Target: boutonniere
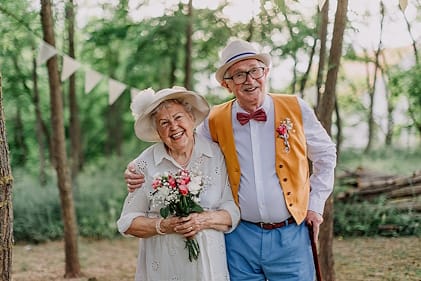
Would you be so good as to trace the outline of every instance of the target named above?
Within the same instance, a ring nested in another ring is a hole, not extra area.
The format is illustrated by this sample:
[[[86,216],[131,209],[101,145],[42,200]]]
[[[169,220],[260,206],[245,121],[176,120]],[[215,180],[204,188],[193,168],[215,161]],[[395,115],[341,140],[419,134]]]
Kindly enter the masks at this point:
[[[285,146],[284,150],[285,152],[289,152],[290,150],[290,145],[288,140],[290,132],[291,132],[293,128],[293,124],[289,118],[285,118],[285,119],[281,121],[280,125],[276,128],[276,130],[278,133],[279,134],[278,137],[282,138]]]

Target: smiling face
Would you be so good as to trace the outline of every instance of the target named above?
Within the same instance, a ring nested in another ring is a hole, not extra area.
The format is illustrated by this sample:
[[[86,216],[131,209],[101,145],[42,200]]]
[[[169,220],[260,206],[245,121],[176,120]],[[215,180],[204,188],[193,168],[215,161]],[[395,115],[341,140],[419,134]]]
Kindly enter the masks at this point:
[[[257,108],[261,106],[264,100],[264,97],[266,93],[266,82],[269,69],[263,63],[258,60],[254,59],[247,59],[238,62],[232,65],[227,71],[223,77],[231,77],[241,72],[247,72],[254,68],[259,67],[265,67],[264,74],[261,78],[255,79],[248,74],[244,83],[236,85],[233,80],[223,80],[221,85],[226,88],[235,95],[240,106],[245,110],[250,113],[254,112]]]
[[[188,111],[185,106],[174,100],[170,100],[162,103],[158,107],[155,114],[151,117],[155,118],[155,124],[159,137],[168,148],[171,151],[179,153],[189,150],[193,147],[194,141],[194,127],[195,121],[192,113]]]

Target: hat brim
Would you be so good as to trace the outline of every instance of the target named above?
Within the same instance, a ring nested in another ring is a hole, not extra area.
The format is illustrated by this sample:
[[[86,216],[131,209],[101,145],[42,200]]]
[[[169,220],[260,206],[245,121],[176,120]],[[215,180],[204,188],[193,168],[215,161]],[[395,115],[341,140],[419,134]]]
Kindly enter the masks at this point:
[[[188,103],[192,106],[192,113],[195,118],[195,128],[206,118],[209,113],[210,109],[209,105],[204,97],[191,91],[181,91],[179,92],[175,92],[161,97],[157,99],[139,116],[134,125],[135,135],[140,139],[147,142],[162,142],[157,132],[155,127],[152,122],[156,122],[152,118],[151,114],[154,109],[165,100],[176,99],[180,98],[184,101]]]
[[[219,83],[222,83],[224,75],[229,68],[234,64],[240,61],[248,59],[256,59],[263,62],[267,67],[271,67],[271,59],[270,55],[265,53],[260,53],[262,54],[252,54],[254,55],[247,54],[243,56],[240,56],[232,60],[218,68],[215,75],[216,78]]]

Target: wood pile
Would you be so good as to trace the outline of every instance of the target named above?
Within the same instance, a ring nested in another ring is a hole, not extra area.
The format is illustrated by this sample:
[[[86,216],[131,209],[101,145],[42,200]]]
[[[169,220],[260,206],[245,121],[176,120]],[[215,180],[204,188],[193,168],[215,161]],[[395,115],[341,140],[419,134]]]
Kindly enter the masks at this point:
[[[411,210],[417,212],[421,212],[421,171],[416,171],[411,174],[406,176],[385,174],[366,170],[362,168],[358,168],[354,171],[346,171],[337,177],[340,185],[348,186],[350,187],[346,191],[339,194],[336,199],[343,202],[349,202],[353,200],[363,201],[366,200],[370,201],[383,195],[387,200],[388,206],[402,210]]]

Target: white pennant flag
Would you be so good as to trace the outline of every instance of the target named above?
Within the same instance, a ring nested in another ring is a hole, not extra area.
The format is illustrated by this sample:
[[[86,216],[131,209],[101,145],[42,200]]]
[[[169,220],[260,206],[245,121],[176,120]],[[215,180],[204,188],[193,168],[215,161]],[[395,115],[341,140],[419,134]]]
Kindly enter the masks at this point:
[[[125,90],[126,86],[126,85],[116,80],[110,78],[109,81],[109,105],[112,105],[122,93]]]
[[[56,49],[51,45],[44,41],[42,41],[40,46],[37,60],[38,64],[42,64],[46,62],[49,59],[58,53]]]
[[[327,0],[318,0],[319,10],[322,10],[324,5],[326,1]]]
[[[80,63],[69,56],[65,55],[63,55],[63,66],[61,76],[61,81],[64,81],[68,79],[75,71],[81,67],[81,63]]]
[[[402,11],[405,11],[407,7],[408,3],[408,1],[406,0],[399,0],[399,5]]]
[[[131,94],[131,100],[132,102],[134,98],[140,91],[140,90],[135,88],[131,88],[130,92]]]
[[[88,69],[85,74],[85,94],[88,94],[99,82],[102,78],[103,76],[99,73],[95,71]]]

